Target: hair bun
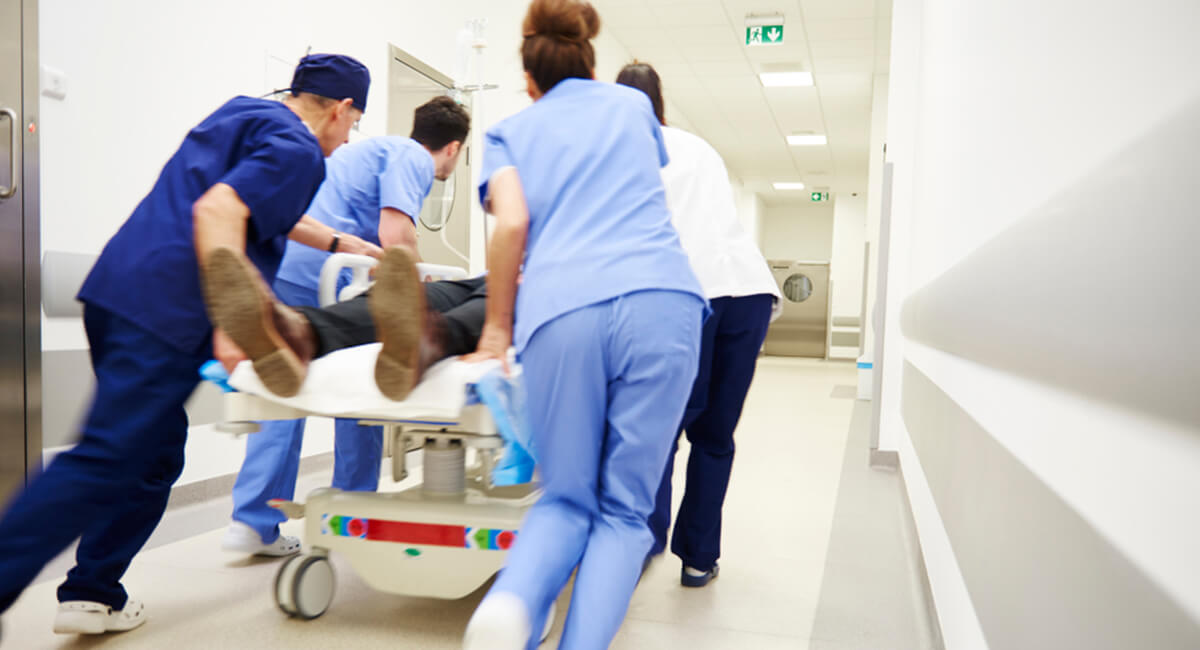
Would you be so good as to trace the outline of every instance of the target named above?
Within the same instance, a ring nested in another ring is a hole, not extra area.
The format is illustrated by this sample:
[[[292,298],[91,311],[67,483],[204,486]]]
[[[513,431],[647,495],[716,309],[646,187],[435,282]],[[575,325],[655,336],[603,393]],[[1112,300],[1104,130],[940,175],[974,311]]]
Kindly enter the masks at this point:
[[[599,33],[600,21],[598,14],[590,3],[577,0],[534,0],[530,5],[523,28],[525,38],[540,36],[552,38],[556,40],[581,44],[591,40]]]

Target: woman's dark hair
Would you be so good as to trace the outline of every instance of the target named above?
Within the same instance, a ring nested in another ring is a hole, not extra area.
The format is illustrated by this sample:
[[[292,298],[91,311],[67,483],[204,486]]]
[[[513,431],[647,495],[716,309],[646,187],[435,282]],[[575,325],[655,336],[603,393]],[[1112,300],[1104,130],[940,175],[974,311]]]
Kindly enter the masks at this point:
[[[465,142],[470,126],[470,117],[466,110],[453,99],[447,96],[438,96],[415,109],[411,138],[433,151],[438,151],[452,141]]]
[[[642,91],[649,97],[656,117],[660,123],[665,126],[664,107],[661,80],[655,69],[649,64],[636,61],[625,66],[617,76],[616,83],[632,87]]]
[[[578,0],[533,0],[523,22],[523,40],[521,51],[524,68],[530,75],[540,91],[546,93],[565,78],[592,79],[595,66],[595,53],[590,40],[598,34],[601,20],[591,4]]]

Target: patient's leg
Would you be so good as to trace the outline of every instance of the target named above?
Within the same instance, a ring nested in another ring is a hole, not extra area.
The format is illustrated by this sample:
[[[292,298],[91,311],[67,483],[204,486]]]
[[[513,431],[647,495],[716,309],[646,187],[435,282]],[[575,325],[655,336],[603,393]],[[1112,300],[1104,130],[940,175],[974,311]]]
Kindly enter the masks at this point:
[[[441,313],[440,353],[442,358],[470,353],[476,350],[486,315],[486,277],[465,280],[428,283],[426,292],[429,309]]]
[[[255,268],[240,251],[221,247],[210,255],[203,276],[206,299],[211,320],[215,326],[225,331],[253,363],[257,374],[269,390],[284,397],[297,394],[306,373],[306,367],[314,352],[313,335],[309,323],[295,311],[278,302]]]
[[[458,281],[441,281],[424,283],[427,310],[443,315],[427,327],[427,340],[422,347],[432,347],[431,355],[423,351],[421,356],[435,356],[434,361],[471,352],[476,349],[486,313],[486,277]],[[295,309],[309,321],[314,337],[315,356],[319,357],[339,349],[376,342],[377,336],[366,294],[346,301],[322,308],[300,307]]]

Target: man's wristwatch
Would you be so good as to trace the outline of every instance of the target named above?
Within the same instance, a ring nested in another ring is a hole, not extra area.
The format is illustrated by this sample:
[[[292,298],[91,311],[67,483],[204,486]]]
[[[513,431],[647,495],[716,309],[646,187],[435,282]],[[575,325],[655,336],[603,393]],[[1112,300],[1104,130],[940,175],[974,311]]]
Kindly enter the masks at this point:
[[[335,232],[332,237],[332,240],[327,251],[331,253],[336,253],[340,243],[340,233]]]

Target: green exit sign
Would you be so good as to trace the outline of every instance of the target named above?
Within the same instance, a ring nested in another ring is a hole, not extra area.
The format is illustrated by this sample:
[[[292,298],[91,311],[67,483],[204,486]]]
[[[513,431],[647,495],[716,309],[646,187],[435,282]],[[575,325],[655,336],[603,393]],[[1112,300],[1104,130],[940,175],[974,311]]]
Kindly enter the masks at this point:
[[[816,202],[829,201],[829,192],[811,192],[811,201]]]
[[[783,24],[770,24],[766,25],[746,25],[746,45],[750,46],[769,45],[775,45],[782,44],[784,40],[784,28]]]

